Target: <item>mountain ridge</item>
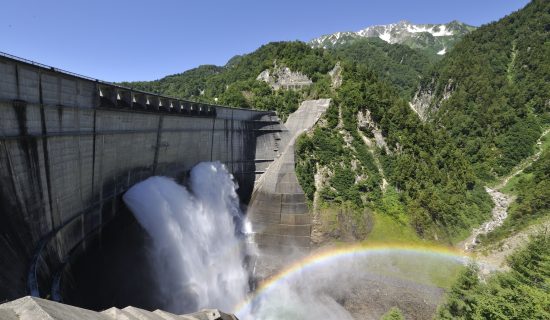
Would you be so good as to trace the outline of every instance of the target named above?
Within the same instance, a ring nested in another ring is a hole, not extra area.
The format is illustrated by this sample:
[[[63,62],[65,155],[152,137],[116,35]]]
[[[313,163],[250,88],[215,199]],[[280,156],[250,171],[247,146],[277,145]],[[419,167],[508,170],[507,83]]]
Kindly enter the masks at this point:
[[[320,36],[309,41],[308,44],[315,48],[331,48],[338,47],[358,39],[371,38],[378,38],[390,44],[404,44],[414,49],[419,49],[442,55],[452,48],[456,42],[468,33],[476,29],[476,27],[454,20],[448,23],[438,24],[414,24],[407,20],[402,20],[398,22],[384,25],[375,25],[367,27],[355,32],[351,31],[337,32]]]

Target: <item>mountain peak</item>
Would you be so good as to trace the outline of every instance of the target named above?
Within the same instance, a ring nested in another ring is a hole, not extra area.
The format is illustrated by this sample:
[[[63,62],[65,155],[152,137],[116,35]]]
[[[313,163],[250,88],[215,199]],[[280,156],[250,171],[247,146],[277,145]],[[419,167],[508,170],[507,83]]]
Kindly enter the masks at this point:
[[[446,24],[414,24],[407,20],[398,21],[400,22],[384,25],[379,25],[371,26],[355,32],[339,32],[319,37],[310,41],[311,47],[318,47],[329,48],[343,45],[357,39],[364,38],[379,38],[391,44],[397,43],[407,45],[414,49],[425,49],[433,53],[445,54],[456,41],[475,28],[465,24],[456,20]]]

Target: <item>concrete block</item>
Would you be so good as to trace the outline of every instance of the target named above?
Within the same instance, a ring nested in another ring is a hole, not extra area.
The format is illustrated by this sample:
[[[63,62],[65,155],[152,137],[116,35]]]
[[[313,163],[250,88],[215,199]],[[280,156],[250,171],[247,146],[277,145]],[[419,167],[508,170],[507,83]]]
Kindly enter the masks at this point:
[[[94,102],[97,91],[96,85],[93,81],[79,79],[77,82],[77,91],[78,93],[76,97],[76,106],[80,108],[91,108],[95,107]]]
[[[293,224],[300,225],[311,224],[311,216],[309,213],[305,214],[288,214],[282,213],[281,216],[281,223],[284,224]]]
[[[282,194],[282,203],[305,203],[306,201],[305,194],[303,193],[295,193],[293,194]]]
[[[53,74],[46,73],[42,73],[41,78],[42,92],[42,96],[44,105],[48,105],[55,106],[61,104],[60,93],[60,79],[57,75]]]
[[[20,320],[26,320],[42,319],[46,320],[67,320],[71,319],[88,320],[113,320],[109,316],[96,312],[76,307],[55,302],[34,297],[27,297],[29,296],[10,302],[0,305],[0,309],[6,309],[11,310],[16,313]]]
[[[26,67],[20,66],[18,71],[19,75],[19,99],[26,101],[28,103],[40,103],[39,84],[39,75],[37,70]]]
[[[143,320],[165,320],[164,318],[159,315],[149,311],[130,306],[123,309],[122,310],[132,315],[138,319]]]
[[[113,307],[108,309],[101,312],[101,313],[110,317],[111,319],[116,320],[141,320],[138,318],[131,314],[117,308]]]
[[[281,207],[281,213],[284,214],[307,214],[309,211],[309,209],[305,203],[288,203],[286,204],[282,204]]]
[[[77,79],[72,79],[65,77],[61,77],[60,97],[60,101],[61,105],[66,106],[76,106],[77,88]]]
[[[253,225],[253,230],[256,230],[256,222],[265,223],[280,223],[281,219],[281,217],[280,213],[258,212],[256,212],[246,215]]]
[[[298,247],[309,248],[311,240],[310,237],[302,237],[292,236],[278,235],[263,233],[255,236],[256,243],[261,247],[268,247],[293,246]]]
[[[18,320],[20,319],[14,311],[5,309],[0,309],[0,319],[5,320]]]
[[[262,234],[266,234],[286,236],[303,236],[310,237],[311,233],[311,225],[293,225],[281,224],[265,223],[255,224],[259,231],[261,229]]]
[[[15,68],[16,68],[14,63],[6,61],[0,61],[0,99],[8,101],[19,98],[17,96],[17,82]]]

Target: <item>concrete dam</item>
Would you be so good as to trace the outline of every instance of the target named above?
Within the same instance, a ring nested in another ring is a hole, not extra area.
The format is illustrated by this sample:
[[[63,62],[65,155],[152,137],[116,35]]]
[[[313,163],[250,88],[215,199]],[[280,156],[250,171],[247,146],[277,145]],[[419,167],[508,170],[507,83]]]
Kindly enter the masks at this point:
[[[7,55],[1,55],[0,61],[0,251],[2,255],[0,281],[0,302],[29,294],[40,297],[58,298],[72,257],[81,255],[122,209],[121,194],[135,183],[153,175],[163,175],[182,180],[189,169],[201,161],[219,161],[225,164],[238,182],[240,197],[245,204],[251,196],[255,181],[275,158],[278,151],[276,144],[277,135],[284,130],[274,113],[202,104],[133,90],[81,76]]]

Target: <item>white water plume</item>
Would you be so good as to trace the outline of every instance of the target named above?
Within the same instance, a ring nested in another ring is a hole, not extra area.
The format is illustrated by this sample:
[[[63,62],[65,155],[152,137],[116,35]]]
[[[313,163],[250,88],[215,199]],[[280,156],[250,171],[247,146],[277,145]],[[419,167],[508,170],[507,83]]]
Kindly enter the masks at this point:
[[[157,280],[164,303],[164,308],[174,312],[189,312],[204,308],[217,308],[228,311],[237,303],[244,300],[248,291],[248,273],[244,265],[248,249],[244,237],[245,223],[239,204],[235,183],[223,164],[216,162],[199,164],[192,169],[188,183],[188,189],[165,177],[152,177],[137,184],[127,191],[123,198],[140,224],[152,238],[154,248],[152,252]]]

